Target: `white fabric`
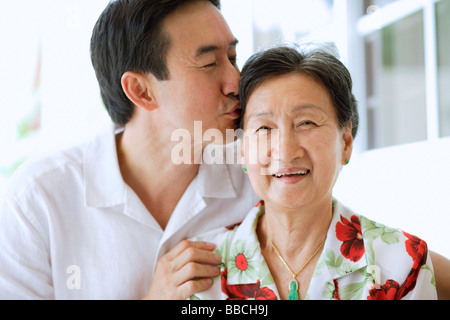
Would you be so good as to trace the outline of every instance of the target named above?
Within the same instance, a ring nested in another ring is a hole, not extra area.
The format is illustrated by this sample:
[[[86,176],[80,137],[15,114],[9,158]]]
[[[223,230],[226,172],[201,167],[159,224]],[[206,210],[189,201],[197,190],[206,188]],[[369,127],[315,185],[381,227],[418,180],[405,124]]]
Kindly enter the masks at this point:
[[[252,190],[248,179],[242,172],[240,165],[212,165],[202,164],[197,175],[179,202],[165,230],[161,228],[134,192],[123,182],[118,164],[115,142],[114,128],[110,128],[90,143],[61,152],[53,156],[35,161],[21,167],[12,179],[0,212],[0,299],[140,299],[148,292],[157,259],[176,245],[179,241],[218,227],[232,224],[242,220],[251,207],[259,200]]]

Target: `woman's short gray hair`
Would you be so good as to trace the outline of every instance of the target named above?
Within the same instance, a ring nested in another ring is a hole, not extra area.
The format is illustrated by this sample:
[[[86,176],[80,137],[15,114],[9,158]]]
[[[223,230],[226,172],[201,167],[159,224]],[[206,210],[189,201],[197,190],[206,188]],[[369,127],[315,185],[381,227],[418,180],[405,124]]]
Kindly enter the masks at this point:
[[[250,96],[257,87],[270,78],[296,72],[308,75],[323,85],[328,91],[336,111],[339,126],[342,128],[352,126],[352,134],[354,138],[357,133],[359,118],[357,107],[357,102],[352,92],[352,81],[350,73],[343,63],[332,54],[324,50],[316,48],[304,51],[286,46],[279,46],[255,54],[246,62],[241,73],[241,77],[239,93],[242,110],[242,114],[240,127],[243,128],[243,121],[246,105]]]

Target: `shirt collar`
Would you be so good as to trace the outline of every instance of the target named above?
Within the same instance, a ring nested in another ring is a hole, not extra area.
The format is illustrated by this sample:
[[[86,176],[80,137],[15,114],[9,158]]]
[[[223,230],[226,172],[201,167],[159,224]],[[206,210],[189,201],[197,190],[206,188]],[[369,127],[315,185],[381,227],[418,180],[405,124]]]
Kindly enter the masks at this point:
[[[207,164],[203,158],[203,163],[200,165],[198,173],[183,195],[173,213],[167,226],[163,237],[161,241],[165,241],[185,224],[204,209],[207,205],[206,198],[231,199],[237,197],[237,193],[232,182],[231,174],[229,165],[225,164]],[[223,146],[212,146],[218,150],[222,150]],[[208,146],[205,150],[209,151]]]
[[[116,128],[112,123],[91,142],[86,145],[84,157],[84,174],[85,196],[86,205],[93,207],[109,207],[123,204],[126,200],[127,190],[121,174],[118,161],[115,136],[120,130]]]
[[[225,163],[226,157],[226,152],[228,152],[229,148],[228,146],[214,145],[208,145],[203,152],[203,162],[199,169],[198,176],[196,177],[197,189],[201,196],[207,198],[235,198],[237,195],[235,188],[232,181],[229,165]],[[216,158],[214,162],[210,158],[211,153],[221,155],[220,158]]]
[[[84,159],[84,168],[85,200],[87,206],[98,207],[109,207],[124,204],[127,200],[127,192],[130,192],[122,177],[118,161],[115,135],[124,130],[112,124],[102,132],[91,142],[87,144]],[[226,146],[214,145],[210,145],[205,148],[204,157],[204,163],[200,166],[198,174],[194,181],[197,190],[200,196],[207,198],[235,198],[237,194],[231,178],[230,168],[225,162],[226,152],[234,146]],[[211,162],[207,155],[218,154],[223,155],[221,164],[206,164]]]
[[[318,264],[323,263],[327,266],[330,279],[335,280],[366,267],[367,265],[364,242],[362,236],[363,232],[361,228],[359,216],[353,213],[343,205],[337,201],[333,200],[333,217],[327,235],[327,239],[324,245],[324,249]]]
[[[321,282],[325,283],[329,281],[335,280],[357,271],[367,266],[363,240],[359,240],[358,230],[359,222],[359,217],[353,213],[337,201],[333,200],[333,215],[327,235],[327,239],[315,270],[322,271],[321,276],[315,275]],[[264,206],[262,201],[252,209],[239,227],[233,230],[232,243],[227,259],[228,276],[227,283],[231,285],[253,283],[258,279],[265,277],[271,277],[270,272],[260,249],[259,241],[256,232],[256,226],[260,216],[264,213]],[[239,253],[243,253],[246,259],[247,267],[248,271],[244,273],[238,271],[230,273],[230,269],[235,270],[236,257]],[[348,240],[342,242],[342,231],[348,231]],[[349,249],[349,254],[345,257],[341,250]],[[257,270],[252,275],[252,266],[255,265]],[[338,236],[337,225],[341,225],[338,228],[340,234]],[[321,268],[325,265],[328,268]],[[268,274],[258,274],[268,272]]]
[[[268,283],[274,283],[268,267],[262,254],[258,238],[256,231],[256,227],[259,219],[264,212],[263,202],[261,201],[251,210],[241,224],[231,231],[230,230],[232,239],[229,246],[227,259],[225,263],[227,271],[227,285],[251,284],[267,277]],[[245,259],[245,269],[239,265],[240,261]]]

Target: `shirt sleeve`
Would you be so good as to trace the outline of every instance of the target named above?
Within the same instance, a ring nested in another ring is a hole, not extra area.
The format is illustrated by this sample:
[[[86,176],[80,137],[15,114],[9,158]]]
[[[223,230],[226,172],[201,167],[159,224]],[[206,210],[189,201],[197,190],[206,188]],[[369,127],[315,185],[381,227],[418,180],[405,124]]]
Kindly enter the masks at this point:
[[[425,264],[421,266],[419,270],[417,270],[418,274],[415,285],[414,289],[409,292],[402,300],[437,300],[437,293],[434,272],[431,259],[429,253]],[[415,269],[411,269],[411,273],[413,273]]]
[[[1,206],[0,213],[0,299],[8,300],[11,299],[54,299],[52,284],[51,269],[49,252],[45,234],[42,227],[31,214],[37,208],[33,208],[32,203],[24,199],[17,199],[9,193]]]

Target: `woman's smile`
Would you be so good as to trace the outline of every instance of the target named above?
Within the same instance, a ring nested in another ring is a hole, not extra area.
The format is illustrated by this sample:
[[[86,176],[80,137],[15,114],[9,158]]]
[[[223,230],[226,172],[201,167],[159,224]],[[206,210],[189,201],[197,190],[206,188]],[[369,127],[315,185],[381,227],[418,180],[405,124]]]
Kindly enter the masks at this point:
[[[301,181],[307,177],[310,173],[310,170],[306,169],[294,168],[287,168],[283,169],[280,169],[276,174],[272,175],[275,179],[283,183],[288,184],[295,184]]]

